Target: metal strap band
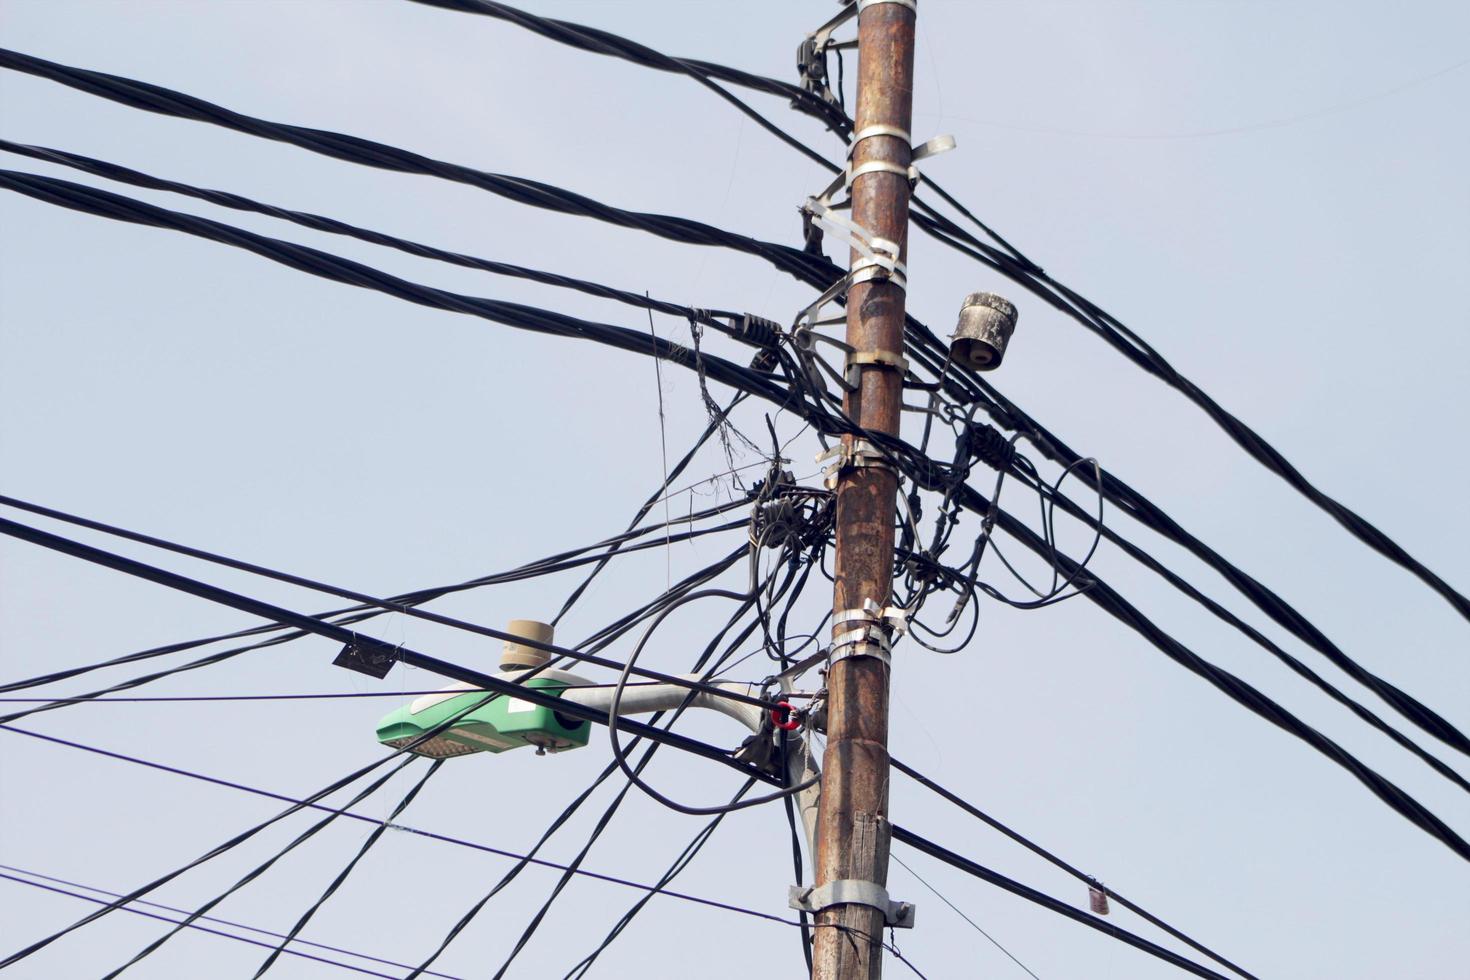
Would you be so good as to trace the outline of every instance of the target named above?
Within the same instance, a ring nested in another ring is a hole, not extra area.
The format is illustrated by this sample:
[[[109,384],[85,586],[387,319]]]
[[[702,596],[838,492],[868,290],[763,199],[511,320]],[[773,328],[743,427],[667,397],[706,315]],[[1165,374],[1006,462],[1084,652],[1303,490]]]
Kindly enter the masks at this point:
[[[875,643],[864,641],[855,641],[844,645],[832,647],[827,656],[827,666],[830,667],[840,661],[849,658],[868,658],[880,660],[885,664],[891,666],[891,654],[889,650]]]
[[[903,266],[899,263],[899,269],[891,271],[872,260],[862,259],[850,274],[848,282],[849,286],[877,279],[883,279],[891,282],[898,287],[906,290],[907,282],[902,270]]]
[[[859,14],[864,10],[872,6],[888,3],[892,3],[905,7],[912,11],[916,17],[918,12],[916,0],[857,0],[857,10]]]
[[[789,892],[790,908],[815,914],[836,905],[857,904],[877,909],[883,914],[886,925],[895,928],[913,928],[916,909],[912,903],[892,901],[884,887],[874,882],[852,879],[840,879],[821,886],[791,886]]]
[[[885,624],[893,633],[903,634],[908,631],[908,609],[900,606],[888,606],[880,607],[876,601],[870,598],[865,600],[862,608],[841,610],[835,613],[832,618],[833,627],[850,622],[875,623]]]
[[[911,163],[954,149],[957,145],[954,135],[941,135],[933,138],[920,145],[911,148]]]
[[[878,623],[869,623],[862,626],[839,633],[833,638],[832,649],[855,644],[872,643],[887,651],[891,649],[891,642],[887,634]]]
[[[847,358],[849,366],[872,365],[880,365],[894,368],[906,373],[908,369],[908,361],[900,354],[896,352],[881,350],[871,351],[853,351]]]
[[[848,146],[847,153],[849,159],[858,144],[869,137],[883,136],[894,137],[900,139],[905,143],[911,143],[912,137],[910,132],[899,127],[883,124],[874,124],[865,127],[854,134]]]
[[[850,186],[859,177],[871,173],[892,173],[903,177],[911,182],[917,182],[919,178],[919,173],[915,167],[882,160],[870,160],[848,170],[846,182]]]

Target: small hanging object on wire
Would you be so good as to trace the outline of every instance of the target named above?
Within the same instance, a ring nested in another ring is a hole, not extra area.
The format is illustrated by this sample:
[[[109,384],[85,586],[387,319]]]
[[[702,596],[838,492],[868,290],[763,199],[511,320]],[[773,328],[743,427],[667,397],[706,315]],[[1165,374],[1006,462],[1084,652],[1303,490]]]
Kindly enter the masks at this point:
[[[1109,915],[1110,909],[1107,895],[1100,882],[1094,879],[1090,882],[1088,890],[1090,912],[1099,915]]]

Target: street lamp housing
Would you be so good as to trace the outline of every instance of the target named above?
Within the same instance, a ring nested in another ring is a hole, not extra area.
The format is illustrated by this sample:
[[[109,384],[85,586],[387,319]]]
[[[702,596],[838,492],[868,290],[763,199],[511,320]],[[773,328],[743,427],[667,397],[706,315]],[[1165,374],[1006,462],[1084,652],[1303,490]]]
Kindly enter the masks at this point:
[[[528,745],[536,747],[539,752],[560,752],[587,745],[591,723],[525,700],[459,685],[422,697],[384,717],[376,727],[379,743],[400,749],[466,711],[441,732],[408,750],[431,758],[448,758],[480,752],[498,753]],[[525,681],[525,687],[558,695],[569,686],[587,683],[571,674],[552,670]]]

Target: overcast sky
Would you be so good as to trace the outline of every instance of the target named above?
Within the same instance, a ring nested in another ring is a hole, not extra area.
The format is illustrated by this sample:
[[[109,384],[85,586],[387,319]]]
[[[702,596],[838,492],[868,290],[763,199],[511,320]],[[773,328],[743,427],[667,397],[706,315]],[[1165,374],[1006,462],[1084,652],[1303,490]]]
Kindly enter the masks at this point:
[[[1128,323],[1315,480],[1464,592],[1467,544],[1470,212],[1470,8],[1461,3],[923,2],[917,57],[915,137],[955,133],[960,147],[925,168],[1031,257]],[[378,595],[494,572],[617,533],[663,475],[655,370],[646,359],[582,342],[528,334],[313,278],[219,244],[79,214],[0,194],[0,487],[1,492]],[[1264,978],[1463,978],[1470,953],[1470,878],[1462,861],[1379,803],[1352,776],[1187,673],[1085,599],[1026,613],[987,603],[976,641],[948,659],[902,644],[894,664],[893,753]],[[477,168],[543,180],[622,207],[688,216],[767,240],[800,243],[797,207],[827,176],[690,80],[579,52],[494,21],[403,2],[112,2],[0,0],[0,44],[42,57],[166,85],[259,117],[359,135]],[[1254,463],[1190,404],[1045,304],[921,236],[912,242],[910,310],[945,334],[966,292],[994,289],[1018,303],[1021,323],[995,383],[1011,398],[1293,603],[1356,660],[1470,727],[1470,622]],[[494,258],[788,322],[813,292],[751,258],[522,207],[462,185],[358,167],[212,127],[143,113],[30,77],[0,71],[0,134]],[[168,872],[280,809],[280,804],[0,731],[0,863],[120,892]],[[372,728],[397,700],[81,705],[36,716],[23,727],[288,794],[305,794],[380,756]],[[23,544],[1,542],[0,683],[257,623],[248,617]],[[415,964],[510,862],[408,834],[388,834],[304,934],[315,941]],[[1104,545],[1094,566],[1116,589],[1205,657],[1254,683],[1470,836],[1467,796],[1120,553]],[[610,759],[598,735],[586,750],[541,759],[526,751],[450,761],[402,819],[412,826],[521,852]],[[619,32],[661,50],[791,79],[797,42],[835,10],[832,2],[525,2],[529,9]],[[601,957],[594,976],[798,976],[800,947],[790,927],[662,897]],[[1160,962],[896,845],[894,853],[1044,980],[1178,976]],[[83,182],[346,255],[421,282],[646,330],[642,312],[84,177]],[[792,876],[785,817],[771,806],[730,816],[676,888],[783,917]],[[153,694],[416,691],[441,680],[401,667],[381,683],[331,666],[334,645],[312,638],[154,684]],[[360,845],[370,827],[339,821],[214,912],[270,931],[287,929]],[[894,779],[895,821],[1084,909],[1084,887],[903,778]],[[926,976],[1024,978],[1022,970],[896,864],[889,890],[920,908],[898,945]],[[582,878],[565,891],[509,975],[557,978],[587,954],[639,892]],[[572,643],[738,544],[738,533],[622,560],[565,619],[557,639]],[[586,861],[588,869],[651,882],[703,824],[632,793]],[[483,911],[435,967],[459,978],[492,974],[556,880],[555,872],[531,868]],[[16,978],[95,977],[120,964],[167,927],[118,912],[14,967]],[[1108,521],[1378,712],[1390,710],[1253,610],[1217,576],[1121,515]],[[174,938],[130,977],[249,976],[265,951],[196,931]],[[0,946],[7,953],[86,914],[87,903],[0,880]],[[470,592],[434,607],[489,625],[555,614],[573,577]],[[189,909],[213,896],[308,825],[301,816],[150,896]],[[367,632],[473,666],[493,665],[499,644],[393,615]],[[333,600],[77,532],[65,532],[307,612]],[[711,604],[674,617],[645,656],[651,666],[683,670],[725,614]],[[723,802],[738,777],[666,751],[648,774],[688,802]],[[664,367],[667,451],[681,455],[705,423],[694,376]],[[552,861],[574,856],[617,787],[606,785],[545,849]],[[777,99],[751,94],[755,107],[840,161],[840,143]],[[688,732],[730,746],[742,734],[720,717],[691,719]],[[142,673],[134,666],[43,689],[67,695]],[[670,502],[675,510],[723,499],[729,486],[707,484]],[[286,957],[272,975],[307,978],[343,971]],[[406,775],[359,808],[382,817],[409,785]],[[800,608],[810,630],[831,598],[818,579]],[[728,467],[714,446],[690,469],[690,484]],[[789,450],[802,477],[819,447],[808,433]],[[1110,921],[1173,945],[1116,905]],[[7,154],[4,168],[75,176]],[[660,318],[658,334],[688,343],[685,323]],[[1064,523],[1063,545],[1084,550],[1085,529]],[[1449,748],[1413,738],[1466,773]],[[760,408],[736,420],[763,434]]]

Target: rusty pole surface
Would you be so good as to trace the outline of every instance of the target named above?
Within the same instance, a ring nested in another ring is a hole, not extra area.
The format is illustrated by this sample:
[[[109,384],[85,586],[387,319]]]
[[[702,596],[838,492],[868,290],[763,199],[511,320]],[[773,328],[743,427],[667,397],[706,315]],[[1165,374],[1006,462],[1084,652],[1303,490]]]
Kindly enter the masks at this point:
[[[844,879],[868,880],[886,886],[889,842],[888,666],[873,657],[850,657],[833,664],[828,675],[828,725],[821,800],[817,824],[816,885]],[[865,467],[844,471],[837,486],[834,611],[859,609],[868,598],[885,607],[890,601],[893,579],[897,477],[885,468]],[[880,124],[911,133],[915,13],[904,4],[875,3],[859,13],[859,61],[855,132]],[[814,937],[814,980],[875,980],[881,976],[884,917],[876,908],[848,903],[819,912]],[[901,352],[905,312],[905,290],[884,278],[854,285],[848,292],[846,342],[858,351]],[[857,177],[851,189],[853,221],[876,236],[896,243],[905,255],[910,189],[906,175],[877,170]],[[901,373],[892,366],[863,365],[859,390],[846,394],[845,412],[865,429],[897,435],[900,421]],[[912,148],[908,139],[879,134],[862,140],[854,148],[852,166],[879,159],[908,167]],[[844,624],[833,622],[834,635]]]

